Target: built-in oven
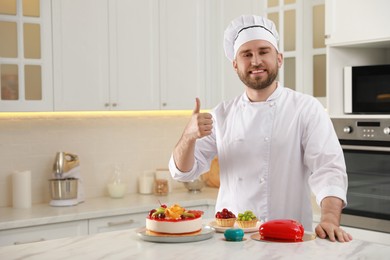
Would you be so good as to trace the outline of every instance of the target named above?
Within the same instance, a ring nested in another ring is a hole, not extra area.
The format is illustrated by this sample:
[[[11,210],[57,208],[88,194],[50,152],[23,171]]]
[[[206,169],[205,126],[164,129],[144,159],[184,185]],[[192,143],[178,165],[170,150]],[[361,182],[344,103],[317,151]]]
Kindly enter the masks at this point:
[[[348,177],[348,186],[347,199],[348,203],[342,214],[341,223],[342,225],[390,233],[390,118],[367,119],[339,118],[331,118],[343,150],[345,159]]]

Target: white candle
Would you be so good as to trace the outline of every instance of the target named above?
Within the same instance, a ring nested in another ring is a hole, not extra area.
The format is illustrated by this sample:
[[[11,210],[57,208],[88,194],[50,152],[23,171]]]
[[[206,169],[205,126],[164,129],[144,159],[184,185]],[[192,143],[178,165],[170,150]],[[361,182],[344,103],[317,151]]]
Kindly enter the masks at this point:
[[[153,185],[155,177],[154,176],[154,172],[152,171],[145,171],[139,178],[139,193],[144,194],[152,194],[153,192]]]
[[[13,207],[16,208],[30,208],[32,204],[31,189],[31,171],[15,171],[12,175],[12,193]]]

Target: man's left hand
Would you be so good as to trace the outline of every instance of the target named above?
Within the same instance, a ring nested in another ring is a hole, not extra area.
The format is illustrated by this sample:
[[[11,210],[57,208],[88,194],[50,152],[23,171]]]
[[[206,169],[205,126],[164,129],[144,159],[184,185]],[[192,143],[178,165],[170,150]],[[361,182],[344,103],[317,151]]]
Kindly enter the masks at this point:
[[[341,212],[343,205],[343,201],[336,197],[327,197],[322,200],[321,205],[321,220],[315,229],[316,234],[320,237],[324,239],[328,237],[330,241],[348,242],[352,240],[352,236],[343,230],[340,226],[340,222]]]
[[[331,241],[348,242],[352,240],[352,236],[348,233],[338,226],[331,223],[322,221],[323,222],[319,223],[315,229],[316,234],[321,238],[326,239],[324,238],[328,237],[330,241]]]

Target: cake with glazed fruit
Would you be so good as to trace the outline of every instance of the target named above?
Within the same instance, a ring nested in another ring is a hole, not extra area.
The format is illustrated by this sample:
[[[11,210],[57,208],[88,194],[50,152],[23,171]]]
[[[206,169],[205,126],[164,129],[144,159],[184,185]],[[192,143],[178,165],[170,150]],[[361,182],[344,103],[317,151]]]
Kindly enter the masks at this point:
[[[197,232],[202,229],[202,219],[203,211],[197,210],[188,210],[184,208],[177,204],[168,207],[163,203],[160,207],[151,210],[146,218],[146,230],[157,233],[170,234],[180,235],[181,234],[189,234]]]

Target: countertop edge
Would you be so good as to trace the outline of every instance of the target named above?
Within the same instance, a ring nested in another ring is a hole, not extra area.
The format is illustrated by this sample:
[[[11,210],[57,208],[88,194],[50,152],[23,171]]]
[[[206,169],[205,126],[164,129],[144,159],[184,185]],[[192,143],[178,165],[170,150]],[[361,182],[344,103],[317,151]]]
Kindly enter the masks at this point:
[[[0,208],[0,231],[12,229],[29,227],[75,221],[79,221],[107,217],[147,212],[151,209],[156,207],[159,202],[164,203],[177,203],[184,207],[189,207],[205,205],[210,206],[214,206],[216,201],[217,189],[210,188],[196,194],[191,194],[184,190],[175,191],[167,196],[159,197],[152,195],[129,194],[121,199],[112,199],[108,197],[95,198],[91,198],[78,205],[69,207],[53,207],[46,204],[36,204],[28,209],[15,209],[11,207],[6,207]]]

